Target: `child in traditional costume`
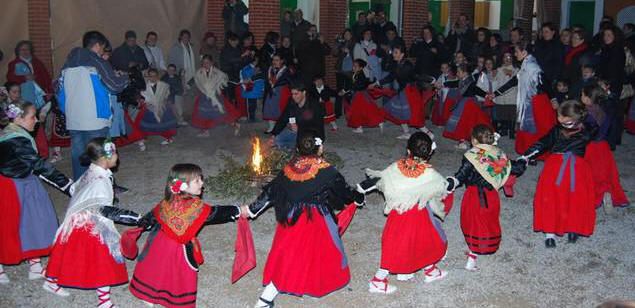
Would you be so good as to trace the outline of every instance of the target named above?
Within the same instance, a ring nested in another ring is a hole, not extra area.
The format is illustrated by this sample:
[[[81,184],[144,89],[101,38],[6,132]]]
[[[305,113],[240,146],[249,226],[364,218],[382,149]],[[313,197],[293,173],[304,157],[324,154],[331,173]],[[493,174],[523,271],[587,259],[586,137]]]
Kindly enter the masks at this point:
[[[242,214],[246,215],[248,211],[246,207],[240,208],[236,206],[212,206],[207,204],[200,198],[203,186],[202,170],[199,166],[192,164],[177,164],[171,168],[166,183],[164,199],[156,205],[154,209],[142,218],[140,225],[151,231],[146,243],[137,260],[133,277],[128,288],[134,296],[149,304],[157,304],[167,307],[196,307],[198,271],[199,266],[204,262],[200,243],[196,236],[205,225],[212,224],[219,224],[233,221]]]
[[[385,111],[377,106],[374,100],[369,93],[367,89],[371,83],[363,71],[366,66],[366,62],[360,59],[353,60],[353,70],[351,86],[353,87],[349,91],[342,90],[342,94],[346,95],[349,104],[345,111],[347,125],[352,128],[354,133],[363,133],[363,127],[379,127],[383,133],[383,124],[385,116]]]
[[[239,107],[240,106],[245,104],[246,114],[250,123],[256,122],[256,113],[258,101],[262,99],[264,95],[265,85],[265,77],[259,66],[258,67],[260,57],[253,57],[250,63],[241,69],[240,74],[240,87],[237,87],[237,99]]]
[[[517,87],[511,87],[505,91],[505,92],[494,98],[494,103],[492,119],[497,132],[504,136],[508,135],[510,139],[515,139],[516,121],[516,109]],[[505,84],[517,74],[518,70],[513,64],[513,60],[511,52],[506,51],[503,55],[502,60],[502,65],[497,68],[497,72],[494,81],[494,88],[496,89]]]
[[[607,141],[610,126],[613,121],[612,117],[607,111],[607,106],[602,104],[607,94],[597,85],[591,85],[582,88],[581,97],[581,101],[585,106],[587,110],[587,116],[584,122],[591,126],[598,126],[597,133],[587,147],[584,158],[590,164],[595,186],[595,198],[594,204],[598,207],[603,205],[605,211],[611,211],[613,207],[618,207],[627,206],[629,202],[620,183],[619,176],[619,172],[613,154]]]
[[[84,163],[91,163],[88,169],[71,188],[72,196],[63,222],[58,230],[46,271],[46,281],[43,286],[45,290],[59,296],[69,296],[68,292],[62,288],[95,289],[97,294],[99,308],[110,308],[114,306],[110,298],[110,287],[127,283],[128,277],[124,259],[120,250],[120,236],[113,223],[136,225],[140,217],[137,213],[113,206],[114,195],[111,169],[117,165],[118,156],[114,143],[105,138],[95,138],[88,143],[85,152],[81,158]]]
[[[456,76],[456,66],[452,65],[452,66],[447,63],[441,64],[441,74],[437,79],[435,85],[437,88],[437,93],[436,102],[433,107],[431,116],[431,120],[434,125],[441,126],[445,126],[451,114],[453,107],[458,101],[460,98],[460,92],[458,88],[448,86],[458,83],[458,80]]]
[[[517,86],[517,113],[516,122],[519,124],[516,136],[515,149],[518,154],[525,153],[529,147],[537,141],[548,132],[556,123],[556,116],[548,95],[547,94],[549,86],[543,84],[542,78],[543,72],[537,62],[536,58],[529,54],[527,44],[519,44],[514,47],[514,54],[517,60],[521,62],[521,67],[517,74],[506,83],[498,88],[494,93],[495,97],[501,96],[511,88]]]
[[[454,176],[448,178],[448,190],[452,192],[462,185],[466,186],[461,206],[461,228],[468,247],[466,269],[472,271],[476,270],[477,255],[486,255],[495,253],[499,247],[502,235],[499,218],[500,214],[500,202],[498,190],[503,187],[512,176],[516,177],[522,175],[526,167],[524,163],[510,161],[502,150],[494,145],[497,138],[493,129],[485,125],[477,125],[471,132],[471,143],[473,147],[464,154],[461,166]]]
[[[369,283],[369,292],[388,294],[393,293],[398,288],[389,284],[387,278],[388,274],[397,274],[397,280],[404,281],[412,279],[417,271],[424,269],[424,282],[428,283],[444,278],[447,273],[435,266],[445,255],[447,248],[447,239],[441,225],[441,220],[435,216],[445,217],[444,206],[442,200],[447,195],[446,191],[447,181],[428,162],[432,155],[435,146],[431,138],[423,132],[416,132],[409,137],[407,149],[407,156],[392,164],[382,171],[365,170],[370,179],[358,185],[358,190],[367,193],[376,188],[384,194],[385,200],[384,214],[388,216],[382,236],[382,246],[380,267]],[[368,183],[376,180],[376,186],[368,185]]]
[[[234,128],[234,135],[238,135],[240,130],[240,125],[237,121],[240,117],[240,112],[222,93],[223,89],[227,86],[228,80],[227,74],[216,68],[211,56],[206,55],[202,57],[201,67],[196,73],[194,79],[197,87],[201,93],[195,100],[194,110],[192,116],[192,126],[201,130],[198,137],[209,137],[209,129],[221,124],[231,124]]]
[[[352,206],[362,205],[364,197],[349,186],[341,174],[321,156],[323,150],[322,141],[315,132],[309,130],[300,132],[297,143],[298,156],[294,158],[284,167],[282,172],[264,188],[257,200],[249,206],[250,216],[254,218],[270,207],[274,207],[278,225],[264,270],[263,279],[264,290],[255,307],[273,307],[273,301],[279,292],[298,296],[309,295],[315,297],[321,297],[345,287],[350,279],[350,272],[344,247],[338,231],[338,227],[334,219],[334,211],[341,210],[348,204]]]
[[[45,104],[49,107],[44,107],[44,105],[39,105],[39,107],[32,101],[23,96],[24,87],[23,86],[28,83],[23,83],[22,86],[20,84],[12,82],[7,82],[5,85],[7,92],[6,104],[9,104],[13,102],[20,105],[20,102],[29,102],[33,104],[36,108],[36,113],[39,120],[43,122],[43,118],[45,117],[46,111],[41,110],[45,108],[50,108],[50,104]],[[34,138],[36,144],[38,155],[45,159],[49,158],[49,146],[44,127],[41,123],[36,123],[35,129]]]
[[[26,260],[30,265],[28,275],[30,280],[43,278],[42,269],[40,258],[49,255],[58,225],[57,217],[49,196],[38,177],[68,194],[72,181],[39,156],[35,141],[29,133],[33,130],[37,121],[35,107],[32,103],[21,101],[14,101],[6,105],[0,124],[6,125],[0,132],[0,207],[2,211],[0,218],[0,284],[6,284],[10,282],[9,278],[3,270],[2,265],[17,265]]]
[[[139,128],[145,137],[153,135],[159,135],[164,138],[160,145],[167,145],[173,142],[173,136],[176,135],[176,130],[178,125],[177,120],[172,108],[168,104],[168,98],[170,94],[170,86],[166,83],[159,80],[159,73],[157,69],[151,68],[147,70],[146,89],[140,93],[144,98],[144,103],[141,111]]]
[[[271,133],[277,120],[280,117],[288,102],[290,97],[290,90],[289,86],[290,82],[290,72],[286,65],[286,59],[279,54],[275,54],[272,59],[272,63],[267,73],[267,86],[265,90],[265,97],[263,105],[263,120],[268,121],[268,128],[265,133]]]
[[[310,90],[309,95],[313,96],[319,99],[320,104],[323,106],[324,112],[324,123],[331,125],[331,131],[335,132],[338,129],[336,121],[335,108],[333,102],[333,98],[337,96],[337,93],[328,86],[324,84],[324,77],[319,75],[313,78],[313,86]]]
[[[460,80],[452,84],[446,83],[446,86],[458,87],[461,98],[452,109],[450,118],[449,118],[442,136],[460,142],[457,146],[460,149],[467,149],[472,129],[477,125],[482,124],[491,126],[491,120],[488,114],[482,108],[481,104],[477,101],[477,97],[486,98],[489,94],[477,86],[477,80],[480,73],[476,75],[471,75],[467,65],[459,65],[457,68],[457,75]]]
[[[390,66],[389,74],[379,84],[393,83],[393,88],[399,92],[396,95],[389,99],[384,108],[387,120],[401,127],[403,132],[397,139],[408,139],[410,136],[410,126],[419,129],[429,134],[430,132],[425,126],[425,103],[434,95],[434,91],[422,91],[415,82],[415,78],[414,65],[405,58],[405,47],[398,45],[392,48],[392,54],[393,60],[389,62]]]
[[[545,242],[547,249],[556,247],[555,235],[561,236],[567,233],[569,243],[575,243],[580,235],[588,237],[592,235],[595,227],[595,203],[596,197],[593,178],[593,173],[589,164],[584,158],[586,148],[594,134],[594,129],[583,123],[586,113],[584,105],[579,102],[569,100],[560,105],[558,109],[558,119],[559,125],[554,127],[544,136],[532,145],[528,149],[519,159],[527,162],[548,150],[552,152],[546,160],[538,181],[534,198],[534,218],[533,227],[535,232],[544,232],[546,237]]]

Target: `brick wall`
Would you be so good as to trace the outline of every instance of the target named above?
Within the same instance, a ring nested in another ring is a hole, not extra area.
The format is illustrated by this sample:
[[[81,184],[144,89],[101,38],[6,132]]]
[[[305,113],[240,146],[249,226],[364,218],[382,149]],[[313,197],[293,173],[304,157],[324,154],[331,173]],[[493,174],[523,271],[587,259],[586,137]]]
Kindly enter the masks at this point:
[[[348,10],[347,1],[339,0],[320,0],[320,10],[319,14],[320,18],[319,25],[319,31],[324,38],[326,43],[334,50],[336,46],[336,42],[335,39],[337,35],[343,32],[347,25],[347,12]],[[336,57],[330,55],[326,57],[326,74],[325,78],[326,83],[335,88],[335,71]]]
[[[414,39],[419,36],[421,30],[425,23],[429,22],[428,17],[428,0],[403,0],[402,32],[402,36],[405,41],[407,46],[410,47]]]
[[[544,0],[544,9],[545,15],[544,22],[550,22],[554,23],[558,28],[560,24],[561,14],[561,1],[557,0]]]
[[[217,36],[218,46],[222,46],[224,39],[224,24],[222,18],[222,10],[224,6],[225,0],[207,0],[207,31],[211,31]]]
[[[475,0],[449,0],[449,12],[452,25],[458,20],[461,14],[466,14],[469,19],[471,24],[473,24],[474,18],[474,12]]]
[[[33,43],[35,51],[35,56],[43,62],[50,74],[53,72],[52,65],[52,50],[50,28],[50,9],[49,0],[28,0],[28,14],[29,38]]]
[[[270,31],[280,32],[280,5],[279,1],[273,0],[251,0],[249,3],[249,24],[250,22],[249,28],[255,37],[255,42],[258,47],[262,46],[266,33]]]

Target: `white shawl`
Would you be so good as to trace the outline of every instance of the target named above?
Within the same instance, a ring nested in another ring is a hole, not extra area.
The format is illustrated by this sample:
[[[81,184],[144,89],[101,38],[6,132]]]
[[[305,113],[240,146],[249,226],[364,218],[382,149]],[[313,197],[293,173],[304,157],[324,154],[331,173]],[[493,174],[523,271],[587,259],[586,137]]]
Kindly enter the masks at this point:
[[[209,72],[209,74],[205,68],[200,68],[197,72],[195,76],[195,82],[199,90],[206,96],[211,100],[212,105],[218,108],[221,113],[225,113],[223,104],[222,99],[222,89],[226,87],[228,82],[228,76],[223,72],[216,67],[212,67]]]
[[[380,179],[376,184],[378,189],[383,192],[385,199],[385,206],[384,213],[387,214],[394,210],[401,214],[411,209],[418,204],[418,209],[422,209],[429,205],[434,214],[442,218],[445,217],[444,208],[442,201],[446,194],[447,182],[444,177],[431,167],[426,168],[424,172],[420,176],[415,178],[407,177],[399,170],[398,163],[395,162],[382,171],[367,169],[367,174],[372,177],[379,177]]]
[[[156,83],[156,91],[152,91],[152,85],[148,82],[146,82],[146,89],[140,93],[144,98],[147,105],[147,108],[153,112],[156,120],[160,123],[164,111],[166,107],[167,99],[169,95],[170,91],[169,85],[161,80]]]
[[[183,50],[183,63],[184,77],[183,81],[187,83],[194,77],[196,69],[195,66],[195,57],[193,49],[191,44],[185,45],[181,42],[180,44]]]
[[[526,109],[530,106],[532,98],[538,93],[538,87],[541,82],[540,74],[542,71],[535,58],[531,55],[527,55],[522,64],[517,76],[518,80],[518,89],[516,101],[517,105],[517,123],[523,123],[525,115]]]
[[[102,216],[99,212],[101,206],[113,206],[112,172],[102,168],[92,163],[89,168],[71,188],[72,196],[64,219],[57,231],[56,238],[62,242],[66,242],[74,230],[83,228],[90,224],[94,225],[93,226],[91,233],[100,240],[100,242],[108,247],[111,255],[120,263],[124,261],[120,250],[120,235],[114,225],[113,221]]]

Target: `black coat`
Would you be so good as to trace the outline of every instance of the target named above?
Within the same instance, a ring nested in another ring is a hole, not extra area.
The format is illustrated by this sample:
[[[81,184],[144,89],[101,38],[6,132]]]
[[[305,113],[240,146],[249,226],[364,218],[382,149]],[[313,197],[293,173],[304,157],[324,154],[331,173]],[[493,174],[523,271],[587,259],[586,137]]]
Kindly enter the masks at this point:
[[[329,46],[325,43],[322,43],[316,39],[305,41],[296,47],[299,70],[307,85],[312,82],[312,78],[319,75],[324,77],[325,73],[325,57],[330,54],[331,50]]]
[[[33,148],[31,141],[23,137],[16,137],[0,142],[0,174],[6,177],[13,178],[24,178],[32,174],[46,178],[47,182],[51,183],[59,188],[65,187],[71,180],[59,171],[51,164],[41,158]]]
[[[538,40],[534,48],[534,55],[544,74],[545,82],[547,86],[551,86],[551,82],[557,79],[562,71],[564,65],[565,47],[558,39],[554,38],[550,41]]]
[[[231,81],[238,81],[240,78],[240,71],[244,66],[243,60],[241,57],[242,52],[240,47],[235,48],[230,46],[231,45],[226,45],[222,50],[220,56],[220,69],[225,73],[226,73]]]
[[[305,181],[300,181],[291,179],[281,172],[267,185],[264,187],[262,192],[255,202],[249,205],[249,211],[257,216],[270,207],[274,207],[277,222],[286,225],[294,225],[298,218],[304,211],[306,207],[315,206],[323,216],[330,215],[335,219],[334,211],[341,210],[347,205],[354,201],[361,205],[364,199],[363,194],[359,193],[349,186],[343,177],[333,165],[319,170],[315,177]],[[290,163],[294,163],[293,159]]]
[[[121,71],[128,72],[130,63],[135,62],[140,70],[144,70],[148,68],[149,64],[146,58],[145,53],[142,48],[138,46],[130,47],[125,43],[113,50],[113,52],[110,61],[115,70],[119,70]]]
[[[309,130],[317,132],[318,136],[324,140],[325,139],[324,122],[323,120],[324,116],[324,110],[322,104],[320,104],[316,98],[307,95],[305,104],[301,107],[290,97],[289,100],[282,114],[276,123],[272,131],[272,135],[277,135],[284,130],[289,123],[289,118],[293,117],[296,119],[296,123],[298,127],[298,133]]]
[[[292,23],[291,28],[291,39],[292,43],[296,46],[303,41],[307,40],[309,38],[308,37],[307,33],[311,25],[308,21],[303,19],[300,23],[296,24],[295,22]]]
[[[584,42],[586,48],[581,48],[583,50],[573,56],[569,64],[564,63],[562,75],[569,81],[570,85],[573,85],[578,82],[581,78],[581,68],[583,65],[590,64],[592,55],[590,50]],[[569,51],[570,53],[573,49]]]
[[[384,78],[380,82],[380,84],[387,84],[391,83],[396,80],[399,85],[399,91],[403,90],[407,85],[415,80],[415,68],[413,64],[408,60],[403,60],[399,62],[392,60],[387,66],[389,74]]]
[[[422,39],[417,39],[412,45],[409,52],[410,56],[416,58],[415,67],[416,73],[420,75],[437,76],[439,75],[439,71],[440,65],[443,60],[446,53],[445,49],[438,41],[433,39],[429,44]],[[436,49],[436,52],[433,52],[432,49]]]
[[[622,86],[626,77],[624,69],[625,65],[625,54],[623,46],[615,43],[609,45],[603,45],[600,56],[601,57],[598,73],[599,76],[608,80],[610,84],[610,88],[611,92],[616,94],[617,98],[621,95]]]
[[[351,30],[355,41],[361,41],[363,37],[363,32],[371,28],[370,24],[368,22],[364,24],[360,24],[356,21],[354,25],[353,25]]]
[[[225,5],[222,12],[222,17],[224,21],[224,28],[225,32],[232,32],[240,37],[242,37],[248,30],[248,25],[244,21],[244,15],[248,14],[248,9],[242,0],[238,0],[234,6],[231,6],[228,4]]]
[[[561,153],[572,152],[575,156],[583,157],[585,153],[587,144],[593,139],[597,131],[597,127],[592,127],[584,125],[582,130],[570,136],[565,136],[566,130],[559,125],[554,127],[544,136],[537,142],[530,147],[524,154],[526,156],[536,157],[542,153],[548,151],[555,153]]]

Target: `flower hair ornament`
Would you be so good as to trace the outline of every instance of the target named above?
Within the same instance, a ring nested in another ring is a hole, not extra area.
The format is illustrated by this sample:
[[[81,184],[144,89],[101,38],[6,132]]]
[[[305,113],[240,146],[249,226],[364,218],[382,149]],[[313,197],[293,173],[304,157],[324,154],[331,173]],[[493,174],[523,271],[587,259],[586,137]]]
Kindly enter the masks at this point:
[[[110,159],[116,151],[116,147],[114,143],[112,142],[110,138],[109,138],[107,139],[106,139],[103,145],[104,155],[107,159]]]
[[[179,178],[173,178],[171,179],[170,180],[170,190],[172,194],[178,194],[188,189],[188,184],[183,180]]]
[[[14,119],[20,116],[25,112],[16,105],[14,104],[10,104],[6,107],[5,112],[6,116],[10,119]]]
[[[315,145],[319,147],[320,146],[323,144],[323,140],[321,138],[317,137],[313,138],[315,139]]]

